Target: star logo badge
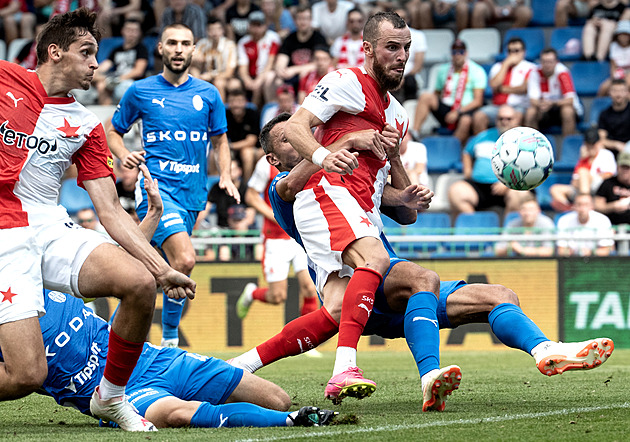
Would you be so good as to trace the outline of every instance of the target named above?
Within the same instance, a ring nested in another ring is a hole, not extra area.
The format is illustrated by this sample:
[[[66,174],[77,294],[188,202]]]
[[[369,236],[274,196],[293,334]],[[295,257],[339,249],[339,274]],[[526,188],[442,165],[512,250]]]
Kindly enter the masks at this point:
[[[6,291],[1,291],[0,289],[0,294],[4,295],[3,296],[3,298],[1,302],[8,301],[11,303],[12,303],[12,298],[17,295],[16,293],[12,293],[11,288],[10,286],[9,289]]]
[[[372,224],[368,218],[366,217],[361,217],[361,219],[360,223],[363,223],[367,225],[365,226],[369,226],[368,227],[372,225]]]
[[[55,128],[58,130],[64,133],[66,139],[67,138],[74,138],[80,136],[77,132],[80,127],[81,126],[73,127],[71,126],[66,118],[64,118],[64,125],[61,127]]]

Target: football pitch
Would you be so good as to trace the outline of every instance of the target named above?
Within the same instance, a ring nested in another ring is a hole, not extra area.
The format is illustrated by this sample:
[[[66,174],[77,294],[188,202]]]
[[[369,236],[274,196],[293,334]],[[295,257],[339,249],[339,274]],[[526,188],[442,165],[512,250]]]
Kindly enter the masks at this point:
[[[403,352],[367,352],[359,354],[359,363],[367,376],[377,382],[378,388],[372,397],[359,401],[349,398],[336,407],[323,399],[324,382],[329,378],[333,363],[334,353],[325,353],[323,358],[296,357],[282,361],[260,370],[258,374],[282,386],[291,396],[295,409],[306,404],[339,410],[338,425],[316,428],[273,428],[165,429],[155,433],[130,434],[119,430],[98,427],[95,420],[70,409],[59,406],[50,398],[34,395],[18,401],[0,403],[0,439],[16,441],[47,440],[124,441],[250,440],[254,441],[299,440],[354,441],[379,440],[395,441],[432,440],[534,440],[575,441],[584,439],[614,441],[628,440],[630,436],[630,350],[616,350],[603,366],[591,371],[573,371],[549,378],[541,375],[535,367],[532,358],[516,350],[486,352],[447,352],[442,354],[442,366],[456,364],[461,365],[463,376],[461,387],[448,399],[445,413],[421,413],[422,400],[418,374],[410,354]],[[221,353],[221,357],[235,356]]]

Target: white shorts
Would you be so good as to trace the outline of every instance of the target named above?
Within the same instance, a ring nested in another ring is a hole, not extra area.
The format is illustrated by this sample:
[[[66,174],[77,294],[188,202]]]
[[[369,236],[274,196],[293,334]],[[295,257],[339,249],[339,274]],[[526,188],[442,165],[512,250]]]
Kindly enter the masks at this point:
[[[364,211],[346,188],[338,186],[332,186],[324,178],[319,186],[312,189],[308,189],[298,193],[294,205],[294,218],[308,256],[317,268],[317,277],[316,286],[319,291],[325,283],[321,278],[325,275],[344,269],[342,254],[348,245],[357,239],[365,237],[372,237],[379,238],[382,230],[382,222],[377,209],[373,209],[369,213]]]
[[[294,239],[266,239],[264,242],[264,252],[262,264],[265,278],[268,283],[286,280],[288,277],[290,265],[293,264],[294,271],[296,274],[304,270],[308,270],[307,257],[303,248]]]

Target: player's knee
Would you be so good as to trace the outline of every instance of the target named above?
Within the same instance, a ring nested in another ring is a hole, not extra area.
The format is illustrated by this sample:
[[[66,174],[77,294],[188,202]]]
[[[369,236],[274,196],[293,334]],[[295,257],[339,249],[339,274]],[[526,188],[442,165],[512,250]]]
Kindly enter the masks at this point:
[[[44,364],[30,364],[26,366],[14,377],[14,381],[16,389],[20,394],[25,396],[38,390],[44,383],[46,379],[48,371],[47,370],[47,366],[44,360]]]
[[[274,388],[269,392],[268,402],[267,407],[273,409],[280,411],[287,411],[292,405],[290,396],[280,387],[274,384]]]
[[[168,411],[164,417],[164,423],[167,428],[177,428],[186,426],[190,425],[191,418],[190,413],[186,408],[180,407],[175,407]]]
[[[494,301],[494,306],[507,303],[517,305],[515,306],[520,306],[519,298],[514,291],[504,286],[500,285],[491,285],[487,288],[492,291],[493,295],[492,297]]]
[[[137,308],[141,308],[147,311],[151,311],[155,303],[156,291],[157,289],[154,277],[147,271],[140,273],[130,281],[128,281],[129,286],[128,287],[125,294],[120,297],[132,298]]]
[[[409,281],[409,289],[405,291],[408,295],[408,298],[419,292],[431,292],[435,294],[439,297],[440,283],[439,275],[434,271],[419,267],[415,275]]]
[[[190,275],[192,271],[196,262],[195,258],[194,253],[180,253],[175,259],[173,263],[171,263],[173,268],[178,271],[186,275]]]

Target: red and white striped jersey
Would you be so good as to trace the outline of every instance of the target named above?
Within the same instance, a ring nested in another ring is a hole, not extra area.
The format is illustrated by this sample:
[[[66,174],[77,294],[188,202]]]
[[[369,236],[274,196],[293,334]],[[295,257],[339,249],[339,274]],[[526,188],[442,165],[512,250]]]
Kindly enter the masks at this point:
[[[78,169],[78,183],[81,187],[84,180],[110,176],[115,179],[113,172],[113,159],[108,147],[103,127],[96,116],[70,96],[61,98],[48,96],[36,73],[13,63],[0,61],[0,228],[23,227],[33,223],[26,207],[57,206],[63,173],[74,162]]]
[[[530,76],[530,80],[528,84],[528,93],[531,99],[540,100],[538,99],[555,100],[571,97],[573,98],[573,105],[578,115],[583,115],[583,109],[576,92],[572,78],[569,70],[563,63],[557,63],[554,72],[549,78],[545,77],[540,66],[538,66],[537,70]]]
[[[268,30],[262,38],[258,41],[254,41],[249,34],[239,40],[237,45],[238,55],[238,66],[244,65],[248,66],[249,75],[253,78],[262,73],[270,58],[278,53],[281,41],[279,35],[273,31]]]
[[[526,60],[523,60],[516,65],[509,68],[505,76],[502,86],[509,86],[513,87],[520,86],[528,81],[530,74],[536,70],[536,65]],[[493,104],[498,106],[505,104],[512,106],[516,106],[529,107],[529,98],[527,93],[521,94],[494,92],[492,100]],[[494,78],[500,71],[502,63],[496,63],[492,67],[489,73],[489,79]]]
[[[266,157],[263,157],[258,160],[254,171],[248,183],[248,187],[254,189],[259,193],[264,194],[264,202],[271,207],[268,190],[274,178],[279,172],[277,168],[267,162]],[[277,222],[264,218],[262,233],[265,239],[290,239],[290,236],[279,226]]]
[[[327,146],[349,133],[367,129],[382,130],[386,122],[398,129],[402,138],[407,133],[409,122],[407,113],[401,104],[389,93],[383,95],[377,82],[362,68],[340,69],[327,74],[319,83],[313,92],[306,97],[301,105],[325,123],[317,128],[316,134],[322,145]],[[370,151],[359,151],[359,167],[350,175],[343,176],[335,173],[327,173],[322,170],[314,174],[306,185],[305,189],[316,187],[324,175],[329,183],[347,188],[352,195],[366,212],[379,207],[383,189],[390,167],[389,162],[380,160]]]

